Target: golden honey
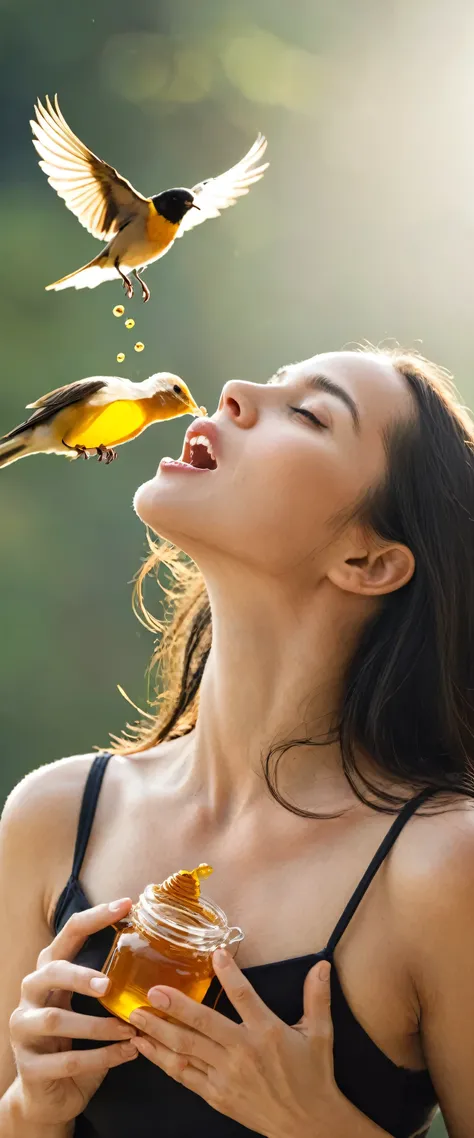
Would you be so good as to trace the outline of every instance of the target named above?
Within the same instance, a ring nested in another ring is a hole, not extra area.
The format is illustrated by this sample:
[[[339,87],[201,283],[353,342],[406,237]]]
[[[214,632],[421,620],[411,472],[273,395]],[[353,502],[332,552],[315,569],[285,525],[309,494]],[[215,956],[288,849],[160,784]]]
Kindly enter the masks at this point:
[[[138,352],[140,352],[144,350],[144,346],[145,346],[143,342],[136,342],[134,346],[134,350]]]
[[[130,329],[132,329],[135,325],[135,321],[131,318],[130,318],[125,321],[125,328]]]
[[[123,362],[125,358],[125,354],[123,352],[119,352],[121,353],[118,353],[116,358],[117,360],[117,362],[121,363]]]
[[[212,873],[212,868],[204,863],[192,870],[180,870],[158,885],[148,885],[126,918],[116,926],[116,938],[102,970],[111,980],[109,989],[100,1001],[112,1014],[128,1021],[131,1012],[140,1007],[146,1007],[157,1015],[171,1018],[150,1006],[147,996],[149,989],[158,984],[167,984],[180,990],[198,1002],[202,1001],[214,976],[211,957],[217,947],[230,947],[239,943],[245,936],[239,927],[230,928],[225,913],[216,905],[200,895],[200,879]]]
[[[125,310],[123,305],[116,305],[113,309],[113,313],[117,318],[121,317],[124,313]]]

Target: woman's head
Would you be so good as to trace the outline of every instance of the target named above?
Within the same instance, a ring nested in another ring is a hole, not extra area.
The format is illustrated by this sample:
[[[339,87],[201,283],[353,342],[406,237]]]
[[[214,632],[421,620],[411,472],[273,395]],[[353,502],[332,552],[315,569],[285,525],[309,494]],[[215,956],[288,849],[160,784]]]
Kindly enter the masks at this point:
[[[208,578],[225,562],[230,561],[267,577],[287,578],[294,590],[298,579],[310,588],[333,574],[338,584],[359,587],[354,574],[344,573],[344,564],[369,552],[354,519],[354,509],[370,490],[383,481],[387,463],[386,443],[392,424],[414,420],[415,404],[406,382],[387,357],[350,352],[324,354],[280,370],[268,384],[235,381],[225,384],[218,408],[210,423],[199,421],[188,430],[187,437],[208,432],[216,461],[215,470],[161,464],[156,477],[138,490],[134,504],[139,515],[152,529],[176,543],[198,563]],[[412,559],[400,550],[394,580],[388,571],[387,588],[399,585],[413,570]],[[182,456],[189,461],[194,456],[190,443],[185,443]],[[208,460],[199,444],[193,452],[199,462]]]
[[[331,353],[283,370],[267,385],[228,383],[213,421],[217,424],[216,471],[162,472],[138,491],[135,508],[144,521],[186,550],[210,576],[228,558],[257,572],[287,578],[296,590],[328,587],[353,606],[360,603],[360,636],[341,684],[342,695],[336,726],[347,776],[358,788],[356,752],[369,755],[389,779],[409,784],[470,787],[474,725],[472,644],[474,639],[474,428],[444,372],[416,355],[397,351]],[[191,727],[195,719],[200,679],[212,636],[210,609],[204,583],[195,565],[181,563],[177,621],[167,629],[159,653],[180,675],[179,692],[166,680],[162,715],[152,727],[134,729],[141,747]],[[154,551],[143,572],[164,557]],[[137,749],[136,738],[127,749]]]

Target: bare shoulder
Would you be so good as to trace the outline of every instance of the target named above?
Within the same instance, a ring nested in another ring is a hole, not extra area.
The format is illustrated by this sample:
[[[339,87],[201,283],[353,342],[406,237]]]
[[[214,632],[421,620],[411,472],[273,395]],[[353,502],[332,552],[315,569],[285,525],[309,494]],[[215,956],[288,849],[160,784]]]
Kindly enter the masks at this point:
[[[35,830],[47,826],[50,830],[65,818],[69,821],[68,814],[76,808],[95,754],[68,757],[43,765],[27,774],[13,789],[7,798],[2,814],[2,827],[12,832],[27,826],[33,826]]]
[[[95,755],[90,754],[69,757],[43,765],[27,774],[14,788],[9,795],[4,806],[0,823],[0,854],[3,864],[15,864],[17,873],[34,874],[44,896],[48,893],[50,880],[55,866],[61,865],[65,866],[71,861],[81,799],[85,783]]]
[[[474,907],[471,900],[474,895],[474,801],[470,799],[443,800],[438,803],[434,799],[410,820],[394,847],[390,883],[398,913],[414,943],[422,938],[425,943],[434,943],[439,936],[440,943],[446,934],[456,935],[456,928],[466,931],[466,923],[472,918],[472,931],[474,937]]]
[[[67,866],[68,859],[72,860],[72,851],[83,787],[95,755],[82,755],[64,759],[44,765],[28,774],[16,785],[7,798],[0,821],[0,892],[6,897],[13,886],[17,894],[33,898],[45,922],[50,896],[58,866]]]
[[[50,837],[55,833],[58,839],[63,832],[70,837],[72,826],[75,833],[82,796],[87,778],[96,754],[92,753],[63,758],[44,765],[30,772],[16,785],[7,798],[2,815],[2,830],[17,831],[32,827],[36,834],[47,829]],[[144,752],[130,755],[112,755],[107,771],[107,793],[112,798],[120,792],[127,797],[131,789],[145,791],[149,782],[155,779],[158,771],[167,769],[169,759],[178,751],[181,740],[177,739]]]

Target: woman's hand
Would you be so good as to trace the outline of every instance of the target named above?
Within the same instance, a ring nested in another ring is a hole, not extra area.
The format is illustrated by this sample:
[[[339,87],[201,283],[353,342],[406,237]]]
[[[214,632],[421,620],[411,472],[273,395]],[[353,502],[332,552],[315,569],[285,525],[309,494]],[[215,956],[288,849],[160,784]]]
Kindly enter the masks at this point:
[[[213,965],[219,981],[244,1022],[237,1024],[213,1009],[198,1003],[172,987],[162,986],[151,989],[147,998],[155,1008],[164,1008],[158,997],[164,994],[170,999],[165,1009],[179,1024],[143,1011],[133,1013],[131,1020],[140,1030],[135,1042],[139,1051],[175,1079],[201,1096],[214,1108],[251,1130],[271,1138],[311,1135],[315,1138],[344,1132],[338,1124],[338,1110],[342,1121],[345,1116],[342,1106],[346,1101],[340,1093],[334,1079],[329,975],[330,965],[321,961],[311,969],[304,982],[304,1016],[296,1026],[288,1026],[265,1005],[229,954],[218,951],[213,955]]]
[[[133,1027],[113,1017],[98,1017],[80,1014],[71,1010],[71,994],[75,992],[96,997],[106,992],[109,982],[102,973],[72,963],[86,939],[95,932],[126,916],[132,903],[130,899],[122,899],[109,905],[103,904],[73,915],[48,947],[39,954],[36,971],[25,977],[22,986],[20,1003],[11,1016],[10,1033],[18,1074],[18,1088],[24,1120],[39,1125],[50,1125],[68,1122],[81,1113],[103,1080],[109,1069],[136,1057],[139,1052],[129,1041],[136,1033]],[[73,1039],[115,1040],[110,1046],[84,1050],[71,1050]]]

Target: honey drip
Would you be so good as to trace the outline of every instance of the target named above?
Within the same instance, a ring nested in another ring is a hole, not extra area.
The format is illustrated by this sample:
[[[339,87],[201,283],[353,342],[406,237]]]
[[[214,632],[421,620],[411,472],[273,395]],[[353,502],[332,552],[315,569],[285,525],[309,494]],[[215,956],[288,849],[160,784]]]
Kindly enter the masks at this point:
[[[191,908],[203,909],[200,900],[200,878],[208,877],[213,871],[211,867],[205,863],[201,863],[198,867],[192,870],[181,870],[167,878],[162,884],[153,887],[153,895],[156,900],[184,903]]]
[[[151,1007],[147,998],[148,990],[156,984],[166,984],[177,988],[198,1002],[202,1001],[214,976],[211,953],[195,950],[191,944],[174,944],[158,931],[152,934],[140,920],[139,903],[132,909],[129,920],[121,923],[116,940],[103,967],[111,982],[107,992],[100,1002],[114,1015],[127,1021],[132,1011],[142,1006],[157,1015],[172,1020],[170,1016]],[[204,862],[192,870],[181,870],[173,874],[160,884],[146,887],[148,901],[175,906],[177,912],[186,913],[189,926],[198,924],[192,912],[206,916],[209,922],[215,924],[215,917],[203,903],[200,893],[200,879],[208,876],[214,871]]]

